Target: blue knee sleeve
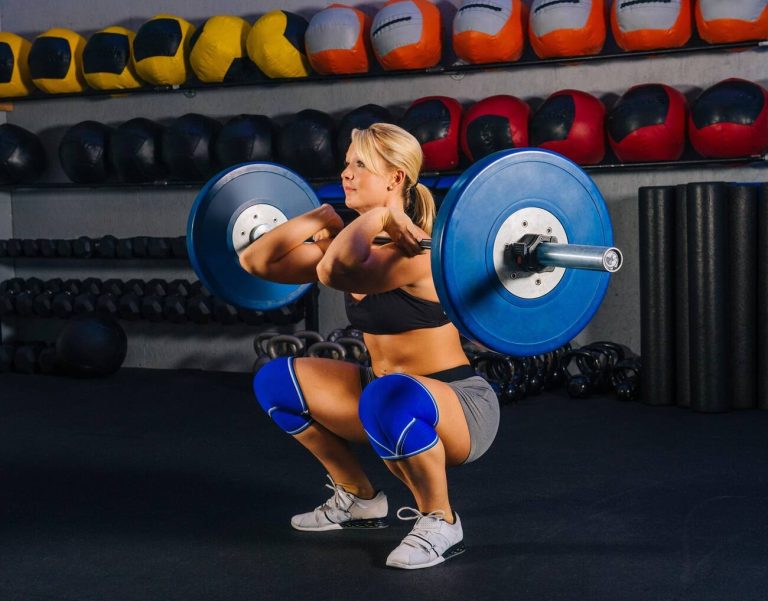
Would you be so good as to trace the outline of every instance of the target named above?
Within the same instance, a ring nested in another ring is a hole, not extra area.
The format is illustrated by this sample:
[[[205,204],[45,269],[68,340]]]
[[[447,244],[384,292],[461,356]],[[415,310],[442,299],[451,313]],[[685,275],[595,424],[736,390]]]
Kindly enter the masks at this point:
[[[429,390],[413,377],[403,374],[393,374],[376,379],[365,388],[360,398],[359,415],[364,429],[373,447],[382,459],[395,460],[406,458],[428,450],[438,442],[436,427],[439,420],[439,413],[437,403]]]
[[[256,397],[262,407],[278,426],[289,434],[294,435],[303,431],[314,421],[310,416],[308,407],[298,382],[294,369],[294,357],[280,357],[271,361],[259,369],[254,378],[253,387]]]

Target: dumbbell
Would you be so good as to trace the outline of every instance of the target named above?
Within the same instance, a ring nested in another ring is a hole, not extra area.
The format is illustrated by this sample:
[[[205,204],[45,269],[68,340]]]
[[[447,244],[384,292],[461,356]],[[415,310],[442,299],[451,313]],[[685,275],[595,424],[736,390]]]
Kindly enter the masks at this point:
[[[46,258],[50,258],[56,256],[57,253],[56,248],[55,241],[51,239],[44,239],[42,238],[37,240],[39,251],[39,256]]]
[[[174,258],[184,259],[188,259],[188,254],[186,240],[186,236],[180,236],[170,239],[171,253]]]
[[[57,239],[53,241],[55,245],[55,252],[58,257],[65,258],[71,257],[73,254],[72,241],[67,239]]]
[[[238,308],[218,298],[213,298],[213,316],[216,321],[222,324],[229,325],[237,323],[239,315],[238,314]]]
[[[40,255],[40,246],[38,240],[34,239],[22,239],[22,256],[29,258],[34,258]]]
[[[151,237],[148,239],[147,250],[147,254],[150,258],[157,259],[161,259],[170,258],[171,254],[171,245],[169,239],[164,237]]]
[[[244,323],[251,326],[256,326],[263,325],[266,320],[266,318],[263,312],[255,310],[242,308],[238,308],[238,318]]]
[[[294,324],[300,321],[304,318],[304,304],[302,299],[274,310],[265,311],[266,320],[276,325],[289,325]]]
[[[109,292],[104,292],[96,298],[96,303],[95,310],[97,314],[115,317],[119,316],[119,301],[120,295]]]
[[[199,324],[206,324],[213,320],[213,298],[204,294],[197,294],[190,297],[187,301],[187,316],[190,321]]]
[[[0,240],[0,259],[8,257],[7,252],[7,247],[8,241],[3,239],[4,240]]]
[[[176,279],[167,283],[166,290],[167,295],[172,296],[176,296],[189,297],[192,289],[192,285],[187,279]]]
[[[104,235],[95,242],[95,254],[100,258],[111,259],[116,257],[117,251],[118,239],[112,235]]]
[[[77,258],[90,258],[93,254],[95,245],[93,239],[87,236],[81,236],[71,242],[72,248],[72,255]]]
[[[187,305],[186,298],[180,295],[175,294],[166,296],[163,300],[163,315],[164,319],[172,323],[182,323],[187,321]]]
[[[6,253],[9,258],[17,258],[23,255],[23,244],[21,239],[13,238],[7,240],[6,249]]]
[[[39,317],[49,317],[53,315],[52,303],[55,295],[62,290],[64,283],[61,278],[54,278],[45,282],[43,291],[34,297],[33,304],[33,313]]]
[[[55,344],[53,345],[48,345],[40,351],[38,358],[40,373],[47,374],[51,374],[56,372],[58,368],[58,357]]]

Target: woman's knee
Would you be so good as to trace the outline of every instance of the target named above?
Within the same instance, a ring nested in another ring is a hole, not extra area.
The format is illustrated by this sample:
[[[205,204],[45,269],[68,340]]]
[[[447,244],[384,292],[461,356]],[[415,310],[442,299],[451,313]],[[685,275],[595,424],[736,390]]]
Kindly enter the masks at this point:
[[[314,421],[310,414],[308,405],[296,375],[294,357],[277,357],[259,369],[253,380],[253,389],[258,402],[276,424],[286,432],[292,435],[298,434],[311,425]]]
[[[423,452],[433,447],[439,439],[436,429],[440,417],[437,403],[428,389],[416,379],[405,374],[392,374],[377,379],[366,387],[360,398],[359,409],[359,417],[366,434],[374,449],[382,459],[391,460],[403,459]]]

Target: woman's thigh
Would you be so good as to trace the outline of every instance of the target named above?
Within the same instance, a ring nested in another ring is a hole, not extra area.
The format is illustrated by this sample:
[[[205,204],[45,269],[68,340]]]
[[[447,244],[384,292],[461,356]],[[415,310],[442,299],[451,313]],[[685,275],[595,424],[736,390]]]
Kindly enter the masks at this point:
[[[445,382],[421,376],[413,376],[429,390],[438,405],[439,419],[436,430],[445,450],[446,460],[446,465],[450,466],[462,464],[469,455],[471,446],[469,430],[463,408],[454,390]]]
[[[361,388],[359,366],[352,363],[330,359],[316,358],[297,358],[294,362],[295,373],[312,418],[327,429],[344,439],[359,442],[366,442],[367,438],[360,421],[358,411]]]

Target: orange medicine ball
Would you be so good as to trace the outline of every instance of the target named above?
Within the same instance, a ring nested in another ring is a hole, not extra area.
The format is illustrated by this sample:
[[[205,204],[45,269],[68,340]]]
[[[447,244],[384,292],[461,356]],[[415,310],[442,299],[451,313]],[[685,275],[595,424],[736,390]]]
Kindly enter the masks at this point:
[[[326,8],[315,14],[310,21],[305,34],[305,43],[308,60],[315,71],[322,74],[339,74],[366,73],[369,68],[371,19],[367,14],[355,8],[341,4],[332,4]]]
[[[603,48],[606,37],[605,7],[604,0],[578,0],[566,2],[560,2],[549,0],[533,0],[528,27],[532,47],[539,58],[597,55]]]
[[[480,3],[476,0],[463,0],[454,18],[453,25],[453,45],[456,55],[467,62],[476,64],[483,63],[517,61],[524,50],[524,23],[527,12],[527,5],[521,0],[484,0]]]
[[[442,48],[441,39],[441,19],[439,9],[427,0],[389,0],[375,16],[371,28],[371,39],[374,52],[378,61],[385,70],[416,69],[433,67],[440,61]]]
[[[710,43],[727,43],[751,40],[764,40],[768,38],[768,0],[698,0],[696,4],[695,16],[698,30],[700,37]]]
[[[629,51],[639,51],[681,47],[689,41],[692,31],[691,0],[615,0],[611,10],[611,26],[615,40],[622,49]]]

